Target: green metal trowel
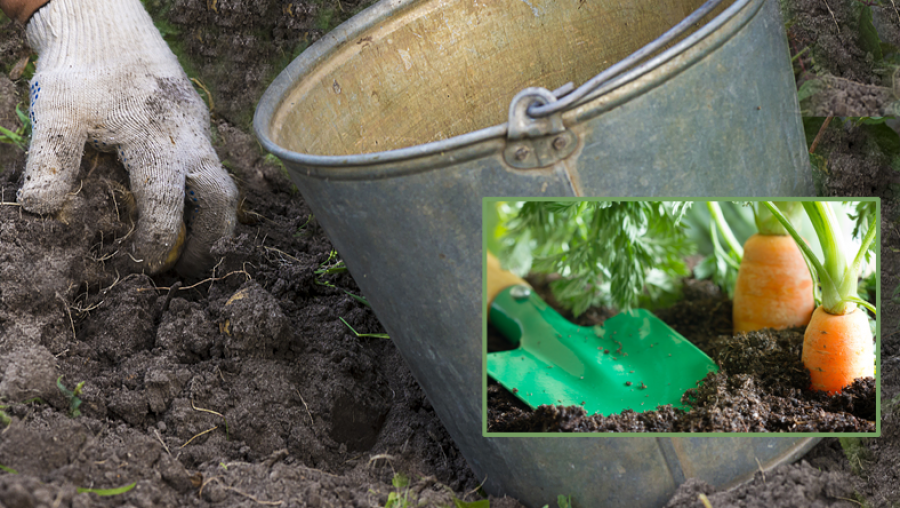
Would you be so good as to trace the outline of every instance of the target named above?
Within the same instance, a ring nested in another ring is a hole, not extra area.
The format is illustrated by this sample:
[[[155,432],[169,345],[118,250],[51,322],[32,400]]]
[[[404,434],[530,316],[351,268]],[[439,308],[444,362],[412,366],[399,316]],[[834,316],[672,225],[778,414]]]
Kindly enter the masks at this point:
[[[612,415],[630,409],[639,412],[654,410],[660,405],[670,404],[676,408],[689,409],[680,400],[686,390],[693,388],[710,372],[718,372],[718,367],[710,358],[677,332],[646,310],[635,309],[606,320],[602,327],[583,327],[572,324],[547,305],[522,279],[500,268],[499,262],[488,252],[487,280],[488,284],[489,320],[517,349],[508,351],[489,353],[487,357],[487,371],[490,376],[532,408],[542,405],[580,405],[590,414]]]

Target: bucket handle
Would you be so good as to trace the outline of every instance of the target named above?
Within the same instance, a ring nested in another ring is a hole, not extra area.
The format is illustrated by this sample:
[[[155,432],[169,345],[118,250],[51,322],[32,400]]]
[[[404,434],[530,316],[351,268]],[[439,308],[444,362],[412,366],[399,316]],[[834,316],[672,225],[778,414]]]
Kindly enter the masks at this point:
[[[522,90],[511,101],[507,126],[507,138],[509,142],[504,150],[504,158],[509,165],[519,169],[531,169],[545,167],[569,156],[577,146],[578,140],[574,133],[565,129],[561,112],[539,118],[533,118],[528,113],[529,109],[536,106],[553,104],[557,101],[557,97],[569,92],[575,87],[571,82],[552,92],[544,88],[536,87],[529,87]]]
[[[617,63],[601,72],[577,88],[571,82],[552,92],[542,87],[529,87],[520,91],[511,101],[507,129],[507,138],[509,142],[504,150],[504,158],[510,166],[520,169],[531,169],[547,167],[571,155],[578,145],[578,137],[564,127],[562,114],[588,100],[593,100],[602,87],[678,37],[720,5],[725,0],[707,0],[703,5],[659,37]]]
[[[598,74],[574,90],[556,96],[557,100],[540,104],[532,104],[527,110],[527,115],[534,119],[547,117],[563,112],[578,106],[580,101],[613,79],[677,38],[721,4],[725,0],[707,0],[703,5],[659,37],[617,63]]]

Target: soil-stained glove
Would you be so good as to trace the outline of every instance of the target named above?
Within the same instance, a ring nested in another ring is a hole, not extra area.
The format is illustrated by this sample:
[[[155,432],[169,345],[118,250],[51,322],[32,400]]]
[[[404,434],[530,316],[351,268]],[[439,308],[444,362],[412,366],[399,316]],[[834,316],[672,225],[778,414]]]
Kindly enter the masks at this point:
[[[37,69],[31,84],[32,143],[27,161],[23,188],[18,192],[18,200],[27,211],[44,214],[58,212],[74,184],[86,141],[100,150],[115,150],[130,174],[130,186],[136,200],[139,215],[131,255],[146,270],[154,274],[175,266],[181,274],[196,275],[212,266],[211,244],[221,237],[232,234],[235,225],[238,191],[211,147],[208,110],[138,0],[52,0],[33,15],[26,27],[28,42],[38,54]],[[190,231],[185,240],[185,221]]]

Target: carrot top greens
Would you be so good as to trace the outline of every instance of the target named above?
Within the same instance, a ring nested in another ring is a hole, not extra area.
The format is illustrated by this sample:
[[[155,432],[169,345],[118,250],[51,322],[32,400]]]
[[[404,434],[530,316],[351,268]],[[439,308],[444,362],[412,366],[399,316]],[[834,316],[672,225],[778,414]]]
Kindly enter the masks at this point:
[[[858,202],[849,217],[855,221],[854,238],[862,237],[862,247],[855,258],[846,254],[848,238],[842,236],[838,219],[829,204],[818,202],[710,202],[690,209],[692,202],[634,201],[514,201],[498,203],[487,212],[488,244],[505,268],[523,276],[529,273],[547,275],[556,300],[577,316],[592,306],[601,305],[626,310],[633,307],[665,306],[680,298],[681,279],[691,274],[686,259],[700,250],[706,256],[694,268],[694,276],[700,279],[710,278],[732,296],[742,252],[741,242],[756,232],[763,235],[788,234],[799,244],[812,274],[816,298],[824,303],[829,312],[842,312],[849,306],[874,307],[857,296],[860,265],[870,251],[875,237],[875,202]],[[820,262],[796,231],[804,215],[808,215],[826,255]],[[753,206],[753,215],[745,206]]]
[[[676,295],[680,278],[691,274],[683,259],[694,252],[694,246],[687,238],[682,220],[692,202],[603,201],[558,202],[532,201],[509,204],[511,217],[506,226],[502,252],[497,253],[506,266],[517,265],[523,273],[529,271],[547,274],[558,273],[563,277],[550,283],[558,301],[578,315],[594,305],[613,306],[623,310],[636,306],[642,300],[657,300],[667,295]]]
[[[875,239],[876,231],[874,216],[869,223],[861,245],[855,256],[851,259],[848,254],[846,240],[842,234],[839,222],[829,202],[802,202],[803,207],[810,219],[823,251],[823,260],[819,260],[799,234],[789,219],[771,202],[763,202],[765,206],[794,239],[807,259],[813,278],[821,288],[822,307],[828,313],[838,315],[846,314],[860,305],[875,313],[875,307],[858,297],[859,270],[863,261]]]

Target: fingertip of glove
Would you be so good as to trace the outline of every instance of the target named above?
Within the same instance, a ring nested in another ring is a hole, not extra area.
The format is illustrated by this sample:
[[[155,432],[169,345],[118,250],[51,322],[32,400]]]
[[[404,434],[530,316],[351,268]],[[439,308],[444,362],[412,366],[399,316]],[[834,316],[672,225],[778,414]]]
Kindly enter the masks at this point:
[[[176,264],[184,251],[186,236],[186,229],[185,224],[181,222],[178,236],[176,242],[164,258],[158,261],[148,261],[146,267],[150,275],[158,274],[172,269]]]

